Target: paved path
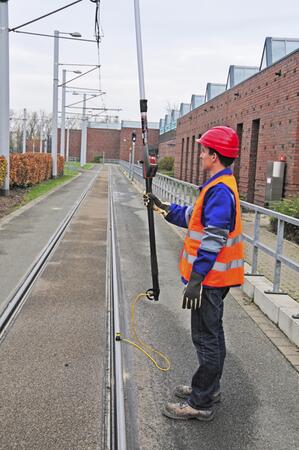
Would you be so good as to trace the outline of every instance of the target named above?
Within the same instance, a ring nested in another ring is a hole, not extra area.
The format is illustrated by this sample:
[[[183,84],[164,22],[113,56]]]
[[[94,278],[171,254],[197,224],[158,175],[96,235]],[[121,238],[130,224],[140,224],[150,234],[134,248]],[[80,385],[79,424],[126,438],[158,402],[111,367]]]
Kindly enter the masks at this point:
[[[93,188],[84,201],[74,217],[62,241],[50,260],[5,339],[0,346],[0,450],[84,450],[93,449],[102,450],[103,398],[105,386],[105,367],[106,351],[105,318],[106,313],[105,284],[107,210],[107,171],[103,170]],[[47,202],[53,205],[54,199],[47,198]],[[56,199],[63,197],[63,193],[59,193]]]
[[[27,272],[30,266],[48,241],[64,218],[71,209],[87,186],[90,181],[99,170],[99,167],[92,170],[82,172],[81,175],[66,185],[60,188],[33,206],[22,210],[21,214],[15,215],[8,222],[6,217],[0,223],[0,314],[7,303],[7,299]]]
[[[173,421],[161,415],[161,409],[165,401],[173,399],[172,390],[176,384],[189,382],[196,365],[196,357],[190,338],[190,312],[181,309],[181,288],[177,264],[182,242],[163,219],[158,216],[156,220],[157,248],[160,272],[161,294],[159,302],[144,301],[137,309],[137,322],[141,337],[168,355],[172,361],[172,370],[166,373],[159,372],[139,351],[124,343],[127,403],[130,449],[155,450],[200,450],[294,450],[298,448],[299,396],[298,374],[230,295],[226,300],[225,311],[225,324],[228,352],[222,385],[223,401],[217,408],[215,421],[204,425],[198,421],[184,422]],[[123,333],[129,336],[130,306],[132,298],[138,293],[151,287],[147,220],[141,197],[118,169],[113,168],[113,186],[123,288],[122,312],[123,316]]]
[[[299,302],[299,294],[298,273],[282,264],[281,277],[281,289]],[[269,256],[260,250],[259,249],[258,264],[258,271],[268,279],[273,282],[274,272],[274,259]],[[261,242],[274,250],[276,249],[276,234],[269,231],[269,218],[266,216],[262,216],[260,230],[260,240]],[[299,245],[296,244],[285,239],[283,246],[283,255],[289,258],[293,261],[299,264]],[[254,214],[243,214],[243,229],[245,233],[252,237],[254,232]],[[245,243],[245,249],[246,261],[251,265],[252,257],[252,245]]]

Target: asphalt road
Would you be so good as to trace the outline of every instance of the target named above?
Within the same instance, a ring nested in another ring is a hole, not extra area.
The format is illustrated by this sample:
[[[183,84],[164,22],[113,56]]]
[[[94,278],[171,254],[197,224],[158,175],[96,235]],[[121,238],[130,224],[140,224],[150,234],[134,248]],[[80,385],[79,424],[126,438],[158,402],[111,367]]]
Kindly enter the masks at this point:
[[[299,416],[299,379],[297,373],[230,295],[225,299],[225,325],[227,344],[227,356],[222,384],[222,403],[216,407],[216,416],[213,422],[201,423],[195,420],[186,422],[174,421],[160,415],[164,402],[173,399],[172,391],[176,384],[189,383],[197,364],[196,357],[190,338],[190,312],[181,309],[182,286],[179,280],[178,259],[182,242],[162,217],[157,217],[156,222],[157,248],[160,273],[161,294],[159,302],[145,301],[138,306],[137,321],[140,337],[168,355],[172,361],[171,371],[164,373],[159,371],[137,350],[127,344],[123,344],[125,367],[127,422],[129,449],[156,450],[199,450],[298,450]],[[123,288],[121,305],[123,334],[129,336],[130,308],[133,297],[151,287],[147,218],[140,196],[117,167],[113,167],[113,195],[116,211],[117,235]]]

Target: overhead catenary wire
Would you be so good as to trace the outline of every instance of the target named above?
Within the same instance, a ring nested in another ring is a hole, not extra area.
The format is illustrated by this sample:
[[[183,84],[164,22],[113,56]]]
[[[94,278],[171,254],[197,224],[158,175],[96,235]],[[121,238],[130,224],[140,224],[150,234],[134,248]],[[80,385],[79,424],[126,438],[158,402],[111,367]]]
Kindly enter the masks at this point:
[[[66,5],[62,7],[45,14],[27,22],[16,27],[10,28],[9,31],[15,31],[19,29],[35,22],[43,19],[49,16],[57,13],[74,5],[83,1],[84,0],[76,0],[71,3]]]

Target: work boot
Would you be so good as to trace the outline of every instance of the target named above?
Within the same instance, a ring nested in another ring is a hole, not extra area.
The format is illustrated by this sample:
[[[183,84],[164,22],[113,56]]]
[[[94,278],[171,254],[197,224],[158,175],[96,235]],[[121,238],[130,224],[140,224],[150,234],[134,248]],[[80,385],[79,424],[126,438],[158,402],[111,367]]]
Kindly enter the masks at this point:
[[[214,417],[214,413],[213,409],[195,409],[186,402],[182,402],[180,403],[167,403],[162,411],[162,414],[170,418],[179,420],[183,420],[196,419],[200,421],[211,421]]]
[[[179,385],[175,387],[173,394],[178,397],[183,399],[187,399],[191,394],[192,392],[192,388],[191,386],[183,385]],[[213,397],[213,404],[218,403],[221,401],[221,394],[220,390],[218,390],[214,392]]]

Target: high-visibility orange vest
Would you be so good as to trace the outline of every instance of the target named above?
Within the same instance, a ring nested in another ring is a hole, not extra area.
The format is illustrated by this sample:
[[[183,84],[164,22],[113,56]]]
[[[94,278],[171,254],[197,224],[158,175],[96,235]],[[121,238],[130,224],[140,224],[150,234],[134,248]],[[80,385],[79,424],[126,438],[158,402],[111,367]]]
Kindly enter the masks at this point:
[[[187,281],[189,281],[192,270],[193,263],[197,257],[197,253],[204,231],[204,227],[201,222],[203,204],[205,195],[208,190],[219,183],[223,183],[228,186],[234,195],[235,199],[236,213],[235,227],[233,231],[229,233],[226,245],[222,248],[218,254],[212,270],[207,274],[202,283],[203,286],[218,287],[237,286],[243,284],[244,280],[244,248],[242,238],[242,233],[241,212],[239,196],[236,181],[234,175],[223,175],[208,183],[201,191],[195,203],[189,223],[188,229],[181,255],[180,262],[180,268],[181,276]]]

